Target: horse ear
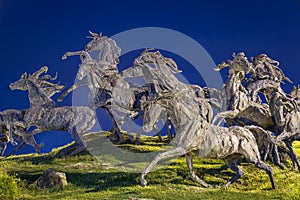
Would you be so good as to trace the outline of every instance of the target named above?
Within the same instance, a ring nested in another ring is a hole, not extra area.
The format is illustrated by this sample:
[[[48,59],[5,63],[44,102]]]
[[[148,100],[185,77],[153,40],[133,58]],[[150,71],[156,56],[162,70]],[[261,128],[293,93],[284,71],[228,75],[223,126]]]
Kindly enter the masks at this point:
[[[25,73],[21,75],[22,80],[23,79],[27,78],[27,73],[25,71]]]
[[[98,34],[91,31],[88,32],[94,37],[97,37],[98,35]]]

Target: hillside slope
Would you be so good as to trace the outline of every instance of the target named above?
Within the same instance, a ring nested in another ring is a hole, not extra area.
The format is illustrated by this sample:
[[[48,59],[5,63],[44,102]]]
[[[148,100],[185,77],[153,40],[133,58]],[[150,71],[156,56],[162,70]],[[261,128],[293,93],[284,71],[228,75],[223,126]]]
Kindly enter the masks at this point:
[[[149,173],[146,177],[148,184],[147,188],[142,188],[139,184],[139,178],[140,174],[128,171],[118,170],[118,165],[113,165],[107,161],[103,162],[98,158],[87,153],[73,157],[61,157],[57,156],[61,149],[55,149],[51,153],[39,155],[33,154],[14,156],[0,159],[0,166],[2,171],[12,176],[17,180],[19,193],[15,196],[15,199],[133,199],[224,199],[298,199],[300,195],[300,173],[292,171],[292,167],[290,162],[285,163],[288,168],[281,170],[272,164],[276,182],[278,186],[278,190],[272,190],[268,177],[265,172],[254,167],[254,165],[244,162],[241,163],[241,167],[245,172],[244,176],[226,190],[221,188],[213,189],[206,189],[194,182],[189,177],[189,173],[185,163],[185,158],[174,159],[171,163]],[[207,182],[213,185],[222,185],[231,178],[233,172],[227,168],[222,160],[200,159],[196,158],[194,163],[197,174]],[[32,184],[47,168],[52,168],[58,171],[65,172],[67,176],[68,185],[62,188],[52,190],[35,188]],[[155,142],[157,138],[144,137],[139,145],[131,144],[119,145],[115,148],[122,148],[132,152],[146,152],[155,151],[163,147],[164,143]],[[294,145],[299,156],[300,143],[295,143]]]

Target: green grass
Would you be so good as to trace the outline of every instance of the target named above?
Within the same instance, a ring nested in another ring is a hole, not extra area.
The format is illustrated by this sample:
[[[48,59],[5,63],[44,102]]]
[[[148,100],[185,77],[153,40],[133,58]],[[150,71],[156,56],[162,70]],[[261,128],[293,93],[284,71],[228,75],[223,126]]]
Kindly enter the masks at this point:
[[[265,172],[256,168],[251,164],[242,162],[240,166],[245,172],[244,176],[226,190],[221,188],[213,189],[206,189],[191,180],[183,157],[176,159],[170,164],[149,173],[146,177],[148,184],[147,188],[142,188],[139,184],[140,173],[136,173],[120,171],[116,168],[112,168],[109,164],[100,162],[97,158],[87,154],[68,158],[64,157],[60,158],[55,156],[61,149],[55,149],[49,154],[44,154],[40,155],[34,154],[15,156],[0,159],[0,167],[3,172],[10,175],[17,181],[18,191],[15,195],[15,199],[126,199],[189,199],[254,199],[299,199],[300,193],[300,173],[292,171],[290,162],[286,163],[287,169],[281,170],[272,164],[274,174],[278,189],[272,190],[268,177]],[[234,173],[231,170],[227,169],[222,160],[202,159],[194,159],[195,170],[200,177],[210,184],[222,185],[228,181]],[[65,172],[67,176],[68,185],[62,188],[53,190],[36,188],[31,185],[47,168],[52,168],[58,171]],[[128,144],[117,147],[126,149],[130,151],[142,152],[143,150],[147,152],[158,150],[163,144],[156,143],[157,138],[151,139],[143,138],[140,145]],[[294,143],[298,156],[300,152],[300,143]]]

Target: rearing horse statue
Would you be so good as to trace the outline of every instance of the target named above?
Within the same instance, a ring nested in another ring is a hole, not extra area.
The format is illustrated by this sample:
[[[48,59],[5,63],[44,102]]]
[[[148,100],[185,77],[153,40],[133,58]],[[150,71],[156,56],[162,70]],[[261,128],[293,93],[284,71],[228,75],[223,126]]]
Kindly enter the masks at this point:
[[[117,64],[118,64],[121,49],[116,44],[113,40],[101,34],[98,34],[90,32],[92,40],[87,44],[85,50],[72,52],[66,52],[62,57],[62,59],[66,59],[67,57],[76,55],[80,56],[81,63],[76,77],[80,80],[86,77],[86,80],[76,83],[72,86],[57,99],[60,101],[69,93],[81,85],[87,85],[89,88],[89,106],[93,109],[102,108],[106,110],[113,124],[112,132],[117,133],[120,143],[123,140],[120,127],[123,119],[119,111],[122,113],[130,114],[133,109],[134,94],[127,82],[123,80],[118,72]],[[121,120],[118,122],[114,119],[117,115]],[[92,58],[92,54],[98,56],[94,59]],[[114,104],[110,103],[114,97]],[[129,93],[124,94],[124,90]]]

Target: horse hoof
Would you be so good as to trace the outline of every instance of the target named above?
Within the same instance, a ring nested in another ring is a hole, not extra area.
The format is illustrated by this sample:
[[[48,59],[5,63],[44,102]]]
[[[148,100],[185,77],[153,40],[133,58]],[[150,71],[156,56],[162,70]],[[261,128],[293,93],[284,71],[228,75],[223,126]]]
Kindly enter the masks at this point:
[[[226,184],[224,185],[223,185],[222,189],[227,190],[228,189],[228,185]]]
[[[142,187],[144,188],[145,186],[146,188],[147,182],[146,180],[141,178],[140,182]]]
[[[280,169],[283,169],[281,170],[285,169],[285,165],[281,163],[279,165]]]
[[[209,185],[205,188],[214,189],[219,188],[219,186],[217,185]]]

